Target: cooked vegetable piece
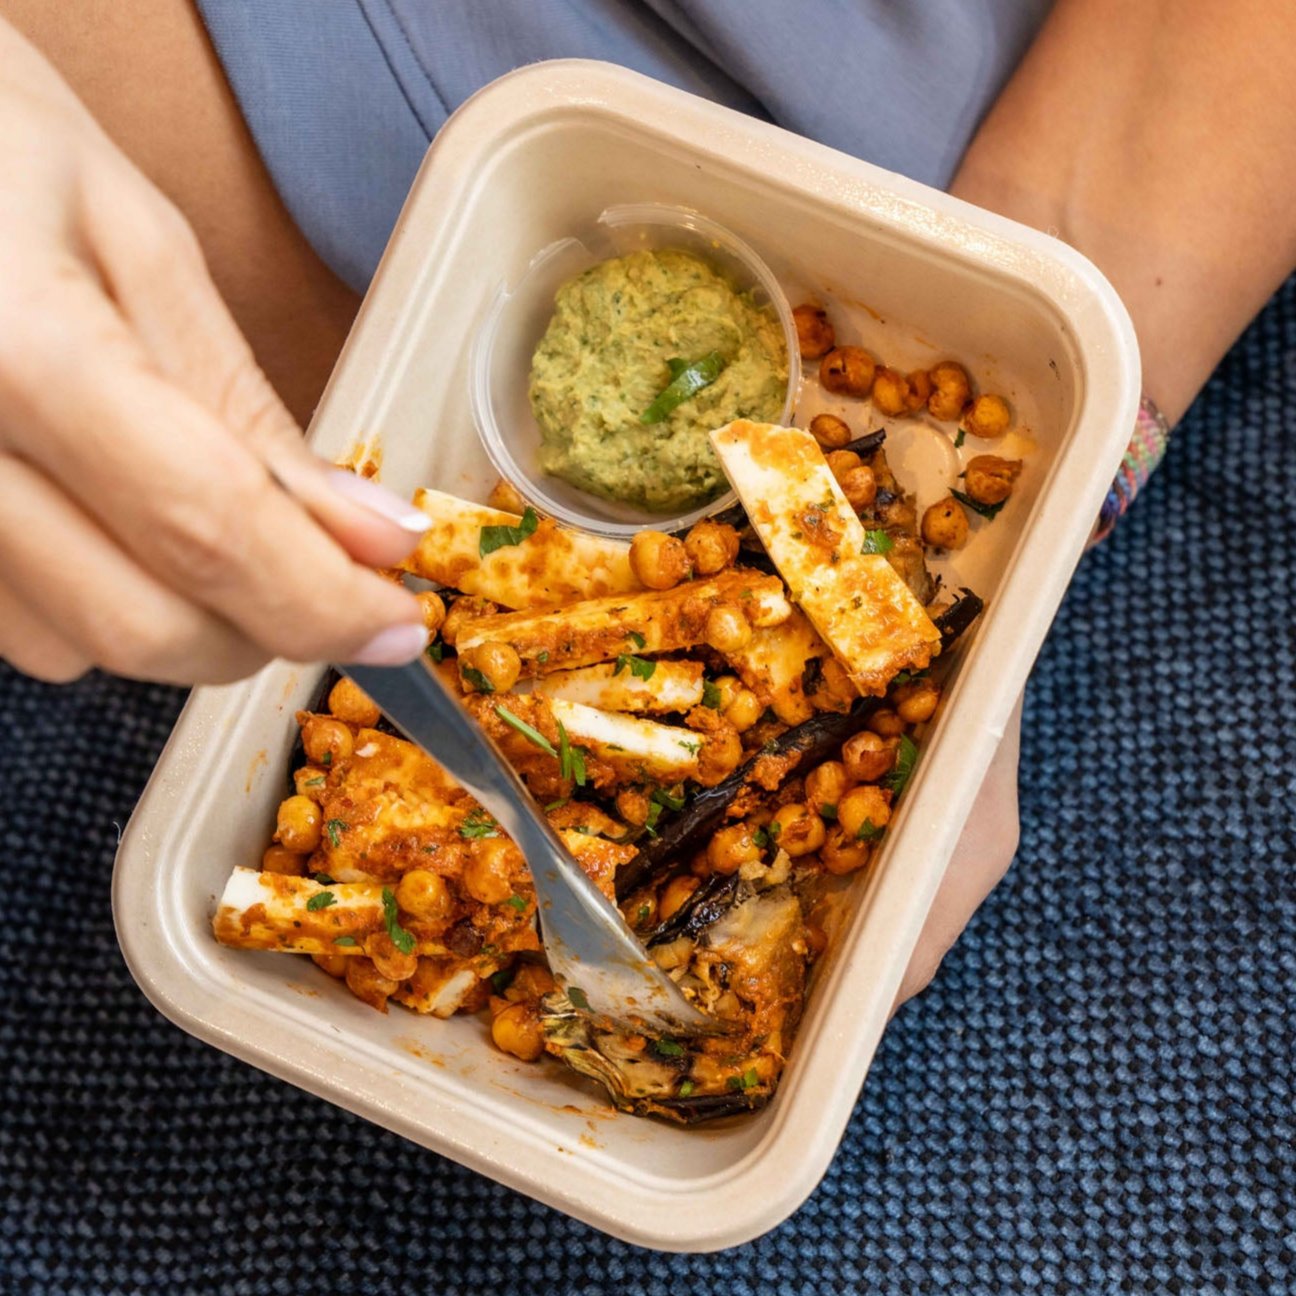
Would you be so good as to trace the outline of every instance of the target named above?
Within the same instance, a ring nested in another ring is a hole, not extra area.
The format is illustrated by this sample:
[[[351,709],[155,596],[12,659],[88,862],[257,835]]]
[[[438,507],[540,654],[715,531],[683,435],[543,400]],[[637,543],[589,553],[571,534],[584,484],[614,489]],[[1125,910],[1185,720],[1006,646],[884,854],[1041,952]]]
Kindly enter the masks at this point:
[[[595,709],[555,697],[551,702],[554,716],[564,728],[573,742],[589,748],[595,755],[614,766],[652,781],[671,783],[696,776],[702,738],[692,730]]]
[[[750,690],[786,724],[798,724],[810,717],[816,709],[805,693],[804,679],[807,662],[831,655],[831,651],[809,620],[796,608],[780,626],[755,630],[746,647],[724,654]]]
[[[515,612],[480,617],[465,623],[458,633],[457,646],[461,653],[487,641],[509,643],[520,656],[522,677],[528,678],[617,658],[629,652],[647,656],[695,647],[705,641],[708,616],[718,607],[733,607],[754,627],[777,625],[792,613],[779,578],[740,569],[729,569],[710,579],[686,583],[669,590],[587,600],[550,610]]]
[[[644,713],[686,712],[703,701],[702,663],[685,661],[658,661],[651,664],[656,668],[646,677],[630,668],[618,670],[616,664],[602,664],[559,672],[540,678],[535,687],[535,693],[609,711]]]
[[[900,669],[923,669],[940,650],[940,634],[911,592],[883,555],[865,552],[865,530],[848,503],[814,439],[805,431],[739,420],[711,433],[714,446],[757,531],[797,602],[832,649],[862,694],[879,694]]]
[[[509,608],[525,608],[641,589],[630,567],[628,544],[561,527],[551,519],[539,518],[533,530],[527,530],[521,516],[476,504],[436,490],[422,489],[415,493],[414,504],[435,520],[401,570],[463,592],[484,597]],[[516,544],[504,529],[519,533]]]

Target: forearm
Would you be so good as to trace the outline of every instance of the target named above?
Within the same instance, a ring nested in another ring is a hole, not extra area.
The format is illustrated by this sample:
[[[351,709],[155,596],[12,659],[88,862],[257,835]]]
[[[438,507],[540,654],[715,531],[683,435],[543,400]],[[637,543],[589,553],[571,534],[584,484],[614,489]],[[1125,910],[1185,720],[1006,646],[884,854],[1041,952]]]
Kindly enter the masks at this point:
[[[1145,386],[1172,422],[1177,421],[1227,349],[1296,263],[1296,7],[1282,0],[1148,0],[1060,0],[1035,44],[976,135],[951,188],[961,197],[1059,235],[1098,264],[1117,289],[1132,315],[1142,350]]]

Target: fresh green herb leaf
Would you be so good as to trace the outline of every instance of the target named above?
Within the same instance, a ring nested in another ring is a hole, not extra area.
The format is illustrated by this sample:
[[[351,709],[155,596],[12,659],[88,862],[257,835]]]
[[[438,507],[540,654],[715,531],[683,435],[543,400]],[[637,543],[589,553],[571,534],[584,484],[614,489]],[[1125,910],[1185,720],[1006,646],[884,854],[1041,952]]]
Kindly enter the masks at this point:
[[[497,825],[493,818],[484,810],[477,808],[470,812],[461,823],[458,830],[461,836],[466,839],[473,839],[492,838],[498,836]]]
[[[654,1051],[665,1057],[681,1057],[685,1055],[686,1050],[677,1042],[667,1037],[656,1040],[653,1044]]]
[[[644,828],[650,836],[656,836],[656,824],[661,813],[662,807],[658,802],[652,801],[649,806],[647,817],[644,824]]]
[[[681,739],[676,741],[679,746],[691,755],[695,756],[699,754],[701,749],[702,744],[701,740],[685,740]]]
[[[696,1087],[695,1083],[690,1079],[685,1079],[679,1087],[678,1094],[680,1098],[685,1098],[691,1095],[694,1091]]]
[[[590,1012],[590,1004],[583,990],[578,987],[572,986],[567,988],[567,996],[573,1006],[582,1011]]]
[[[706,707],[717,710],[721,708],[722,696],[720,688],[713,682],[709,680],[703,680],[703,688],[701,704]]]
[[[652,800],[672,811],[678,811],[684,808],[687,799],[685,795],[677,796],[671,793],[669,789],[658,787],[652,792]]]
[[[308,780],[304,781],[303,786],[308,787],[323,785],[326,781],[325,776],[317,776]]]
[[[912,775],[918,755],[918,747],[906,733],[901,736],[893,769],[887,777],[887,785],[896,797],[903,793]]]
[[[759,828],[753,835],[753,841],[756,846],[763,848],[770,842],[770,836],[765,828]]]
[[[579,786],[583,787],[586,782],[587,772],[583,750],[571,744],[563,724],[558,721],[559,747],[558,753],[560,776],[565,779],[571,778]]]
[[[1007,500],[994,504],[985,504],[973,499],[964,492],[951,488],[950,494],[974,512],[988,519],[994,519],[1004,506]]]
[[[465,680],[472,685],[479,692],[485,694],[492,694],[496,691],[493,685],[481,671],[473,667],[461,665],[461,672]]]
[[[781,824],[775,819],[770,822],[767,827],[768,836],[770,840],[776,843],[781,833]]]
[[[877,826],[869,819],[865,819],[856,833],[857,839],[869,843],[878,841],[885,834],[885,828]]]
[[[640,905],[636,914],[636,922],[641,923],[646,922],[651,914],[651,905],[646,902]]]
[[[334,938],[333,945],[341,947],[354,947],[358,945],[356,938],[350,935],[345,935]]]
[[[560,798],[546,805],[542,808],[547,812],[553,811],[569,803],[570,798]]]
[[[439,663],[443,661],[445,645],[441,640],[428,645],[426,652],[427,657],[434,662]]]
[[[890,682],[891,687],[907,685],[912,682],[915,677],[910,672],[902,670],[895,675]]]
[[[759,1075],[753,1066],[740,1076],[729,1076],[727,1083],[729,1088],[738,1091],[743,1091],[755,1087],[759,1084]]]
[[[528,906],[528,900],[524,897],[516,894],[509,897],[505,902],[519,912],[525,911]]]
[[[335,818],[327,821],[326,826],[326,831],[331,844],[335,849],[340,845],[340,833],[350,827],[349,823],[340,819]]]
[[[501,705],[497,705],[494,709],[498,717],[513,728],[535,746],[547,754],[556,757],[557,751],[546,737],[530,725],[523,721],[512,712]]]
[[[326,767],[331,767],[333,758],[333,752],[330,750],[326,750],[320,763]]]
[[[966,438],[966,430],[960,426],[954,441],[954,447],[957,449],[962,448]]]
[[[545,664],[549,659],[549,654],[548,650],[542,650],[536,657],[536,662],[539,664]]]
[[[633,655],[625,654],[618,654],[615,660],[614,677],[628,667],[633,677],[645,680],[650,680],[656,669],[656,663]]]
[[[334,885],[335,881],[328,873],[318,872],[311,875],[313,880],[322,886],[327,886]]]
[[[830,821],[836,821],[838,817],[837,806],[834,804],[825,804],[820,807],[820,816],[824,819]]]
[[[865,537],[861,553],[884,555],[890,552],[894,546],[894,540],[885,530],[879,529],[865,530]]]
[[[641,633],[632,630],[627,633],[627,637],[633,642],[636,647],[643,649],[646,645],[646,639]]]
[[[526,506],[518,526],[498,525],[482,527],[479,542],[479,556],[484,558],[500,548],[518,545],[535,533],[540,519],[532,507]]]
[[[728,363],[718,352],[713,351],[693,363],[668,362],[671,381],[640,416],[639,423],[651,425],[664,421],[672,411],[706,387],[714,383]]]
[[[509,968],[498,971],[492,974],[487,978],[492,988],[493,993],[498,996],[504,994],[516,974],[514,969]]]
[[[394,892],[388,887],[383,887],[381,894],[385,926],[393,943],[401,953],[408,955],[413,953],[416,947],[416,941],[413,935],[398,923],[398,908]]]
[[[332,891],[324,890],[310,897],[306,903],[306,910],[313,912],[327,908],[336,903],[336,897]]]

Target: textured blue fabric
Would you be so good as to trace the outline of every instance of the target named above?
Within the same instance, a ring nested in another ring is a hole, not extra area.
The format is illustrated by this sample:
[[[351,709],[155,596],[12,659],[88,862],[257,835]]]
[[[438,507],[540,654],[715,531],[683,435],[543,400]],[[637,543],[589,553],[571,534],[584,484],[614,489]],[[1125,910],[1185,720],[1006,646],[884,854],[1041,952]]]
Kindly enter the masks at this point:
[[[772,121],[913,178],[944,186],[974,129],[1053,0],[931,0],[905,6],[890,0],[818,0],[812,5],[792,5],[783,0],[273,0],[196,0],[245,115],[287,207],[320,254],[349,284],[362,289],[373,271],[429,139],[455,107],[485,83],[528,61],[565,57],[604,58]]]
[[[1025,718],[1021,780],[1023,835],[1018,861],[948,958],[933,987],[891,1023],[829,1174],[801,1211],[765,1238],[714,1257],[661,1256],[621,1244],[226,1057],[162,1021],[133,986],[113,938],[108,879],[118,834],[179,709],[181,692],[95,677],[62,690],[0,675],[0,815],[7,841],[0,867],[8,903],[0,997],[0,1291],[33,1296],[392,1294],[455,1296],[753,1293],[996,1296],[1288,1296],[1296,1287],[1296,642],[1290,594],[1296,574],[1296,281],[1291,281],[1229,357],[1173,440],[1166,463],[1107,545],[1084,560],[1032,678]]]

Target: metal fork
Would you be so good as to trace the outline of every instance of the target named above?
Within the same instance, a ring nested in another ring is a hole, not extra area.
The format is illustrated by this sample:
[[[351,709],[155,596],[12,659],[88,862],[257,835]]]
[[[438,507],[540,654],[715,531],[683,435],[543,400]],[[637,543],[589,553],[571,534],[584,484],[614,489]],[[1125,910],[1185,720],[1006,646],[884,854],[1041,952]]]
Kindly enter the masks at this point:
[[[364,690],[403,734],[432,757],[489,811],[522,851],[530,869],[537,897],[546,956],[552,972],[575,1006],[632,1026],[637,1020],[661,1031],[689,1034],[716,1032],[717,1024],[692,1006],[666,974],[654,963],[613,904],[606,899],[571,856],[549,823],[538,813],[529,792],[486,733],[472,720],[427,662],[422,658],[403,666],[342,665],[338,668]]]

